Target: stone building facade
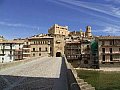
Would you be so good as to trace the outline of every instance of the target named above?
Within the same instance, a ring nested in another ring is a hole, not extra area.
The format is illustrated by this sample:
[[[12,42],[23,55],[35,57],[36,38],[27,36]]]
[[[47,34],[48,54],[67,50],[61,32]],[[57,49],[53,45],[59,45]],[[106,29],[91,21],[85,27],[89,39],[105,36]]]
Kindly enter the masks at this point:
[[[5,38],[2,36],[0,36],[0,42],[3,41],[5,41]]]
[[[23,58],[23,51],[24,39],[22,40],[23,39],[19,40],[13,40],[13,41],[15,44],[15,48],[14,52],[15,60],[22,60]]]
[[[30,51],[31,49],[30,53],[30,57],[34,57],[47,56],[53,56],[53,51],[52,53],[53,49],[52,51],[53,47],[53,37],[52,37],[47,34],[43,34],[45,35],[38,35],[28,38],[28,40],[30,43]]]
[[[82,30],[78,31],[73,31],[69,33],[69,36],[79,36],[81,38],[93,39],[92,30],[91,31],[91,26],[87,26],[86,29],[86,31],[84,33]]]
[[[24,42],[23,49],[23,59],[30,58],[31,53],[31,49],[30,46],[31,48],[30,43],[27,37]]]
[[[99,59],[99,63],[100,67],[103,66],[120,66],[120,36],[100,36],[98,39],[98,47]]]
[[[64,48],[65,44],[64,37],[63,35],[59,35],[55,34],[51,36],[54,38],[53,41],[53,56],[59,57],[60,56],[64,55]]]
[[[68,26],[61,26],[57,24],[54,24],[53,26],[48,29],[48,33],[51,34],[56,34],[60,35],[69,36],[67,35],[71,32],[68,31]]]
[[[15,60],[19,60],[23,59],[22,46],[23,48],[23,42],[13,41],[14,40],[10,41],[11,40],[7,41],[1,41],[0,44],[0,62],[3,62],[1,63],[6,62],[10,62]]]
[[[70,42],[66,42],[65,47],[65,54],[68,61],[74,61],[72,60],[76,61],[74,60],[79,60],[79,58],[81,54],[81,44],[80,43],[82,42],[78,41],[76,42],[74,41]]]
[[[68,61],[69,62],[75,67],[76,67],[80,66],[80,62],[81,58],[80,60],[81,52],[81,42],[79,41],[66,41],[65,46],[65,48],[64,52],[65,50],[65,55]]]
[[[92,62],[91,53],[91,41],[87,40],[82,40],[81,43],[81,54],[82,60],[80,61],[81,65],[79,66],[83,67],[88,68],[92,66]]]
[[[31,43],[27,46],[30,48],[25,48],[26,45],[25,44],[23,48],[24,52],[26,49],[29,53],[30,51],[30,57],[34,57],[49,56],[60,56],[64,55],[64,44],[65,46],[64,40],[64,36],[63,35],[55,34],[39,34],[41,35],[36,35],[29,38],[28,37],[28,42]]]
[[[69,36],[65,38],[65,52],[66,58],[67,58],[69,62],[73,63],[74,67],[80,67],[85,68],[83,67],[87,68],[92,66],[91,50],[91,41],[93,37],[91,35],[90,37],[92,38],[89,38],[86,36],[82,34],[80,33],[82,32],[71,32]]]
[[[94,38],[92,34],[92,31],[90,26],[88,26],[87,25],[86,30],[85,32],[81,31],[83,30],[70,32],[68,36],[66,37],[65,38],[65,43],[66,41],[65,46],[65,54],[69,62],[74,63],[72,64],[76,67],[88,68],[92,66],[91,50],[91,42],[93,39]]]

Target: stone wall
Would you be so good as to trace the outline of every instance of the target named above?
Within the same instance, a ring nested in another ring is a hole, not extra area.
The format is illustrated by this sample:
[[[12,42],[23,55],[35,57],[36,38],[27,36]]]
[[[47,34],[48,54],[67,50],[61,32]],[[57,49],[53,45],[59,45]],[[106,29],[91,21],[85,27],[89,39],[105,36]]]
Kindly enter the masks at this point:
[[[19,65],[19,64],[23,64],[30,61],[34,58],[39,58],[41,57],[34,57],[32,58],[30,58],[22,60],[14,61],[12,62],[0,63],[0,70],[8,68]]]
[[[82,79],[79,78],[76,71],[70,63],[68,63],[66,57],[64,57],[67,67],[68,71],[67,69],[68,73],[67,72],[68,76],[68,90],[95,90],[95,88],[90,85],[92,84],[89,84]]]

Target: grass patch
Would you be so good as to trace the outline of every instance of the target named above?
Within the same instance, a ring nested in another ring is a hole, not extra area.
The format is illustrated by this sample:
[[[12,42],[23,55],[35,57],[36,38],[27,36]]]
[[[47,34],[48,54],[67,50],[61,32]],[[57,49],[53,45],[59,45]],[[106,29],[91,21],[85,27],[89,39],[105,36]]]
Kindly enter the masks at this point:
[[[77,70],[78,74],[78,76],[82,79],[83,79],[89,83],[97,89],[95,90],[120,90],[120,72],[109,72],[95,71],[81,70]]]

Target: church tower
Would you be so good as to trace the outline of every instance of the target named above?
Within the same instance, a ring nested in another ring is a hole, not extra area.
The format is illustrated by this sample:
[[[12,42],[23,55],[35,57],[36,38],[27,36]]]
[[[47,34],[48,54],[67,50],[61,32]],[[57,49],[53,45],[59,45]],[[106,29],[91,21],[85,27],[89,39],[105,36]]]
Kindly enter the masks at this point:
[[[86,33],[85,31],[86,37],[90,38],[88,37],[92,37],[91,28],[91,26],[87,26],[86,29]]]

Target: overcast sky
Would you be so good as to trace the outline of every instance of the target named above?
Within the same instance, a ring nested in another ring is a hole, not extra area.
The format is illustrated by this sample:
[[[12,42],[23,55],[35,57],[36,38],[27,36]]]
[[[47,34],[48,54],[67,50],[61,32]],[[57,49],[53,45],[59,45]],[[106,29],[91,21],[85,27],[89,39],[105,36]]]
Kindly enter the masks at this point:
[[[37,34],[43,33],[47,33],[49,27],[56,23],[57,24],[65,26],[69,26],[69,30],[72,31],[77,30],[78,32],[81,28],[84,32],[86,26],[89,25],[92,27],[92,33],[95,35],[119,35],[120,37],[120,0],[0,0],[0,35],[2,35],[6,38],[8,39],[19,38],[23,38],[31,36]]]

